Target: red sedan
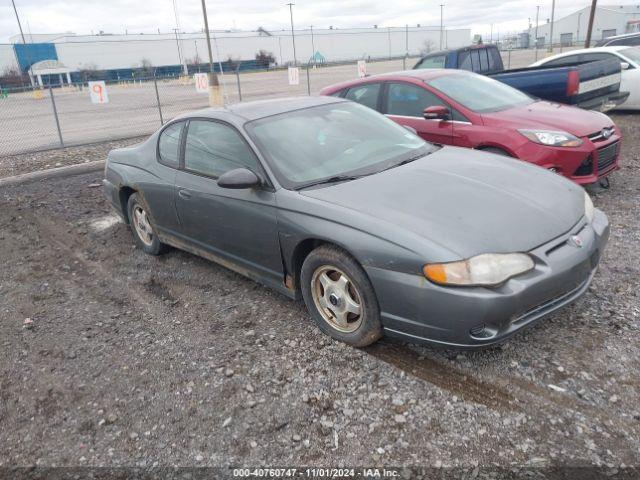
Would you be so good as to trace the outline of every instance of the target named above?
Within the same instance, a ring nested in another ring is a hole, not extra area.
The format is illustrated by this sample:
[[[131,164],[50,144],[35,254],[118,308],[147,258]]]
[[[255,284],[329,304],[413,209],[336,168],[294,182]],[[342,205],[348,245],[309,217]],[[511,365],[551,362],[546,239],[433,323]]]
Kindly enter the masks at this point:
[[[622,137],[619,128],[605,114],[538,100],[502,83],[484,76],[465,71],[436,69],[432,70],[415,70],[372,76],[327,87],[320,94],[347,98],[377,110],[402,125],[413,128],[421,137],[430,142],[485,150],[518,158],[557,172],[580,184],[593,184],[618,168],[618,159]]]

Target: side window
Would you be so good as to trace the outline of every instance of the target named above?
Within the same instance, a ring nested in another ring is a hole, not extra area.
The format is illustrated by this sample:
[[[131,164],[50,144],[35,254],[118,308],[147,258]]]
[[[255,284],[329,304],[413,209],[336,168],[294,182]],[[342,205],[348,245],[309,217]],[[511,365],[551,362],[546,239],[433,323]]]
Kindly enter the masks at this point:
[[[429,57],[423,59],[417,67],[418,69],[439,68],[444,68],[445,65],[446,55],[438,55]]]
[[[578,63],[578,55],[569,55],[569,56],[558,58],[544,63],[540,68],[548,67],[563,66],[570,65]]]
[[[381,85],[380,83],[371,83],[373,84],[368,84],[352,87],[348,90],[344,98],[351,100],[373,109],[377,109],[378,96]]]
[[[179,168],[180,137],[181,131],[184,125],[184,122],[177,122],[167,127],[161,132],[158,144],[158,149],[159,159],[161,163],[174,168]]]
[[[237,131],[231,127],[214,121],[198,120],[191,120],[188,127],[185,151],[185,170],[213,177],[217,177],[230,170],[237,168],[248,168],[256,171],[258,167],[258,161],[253,153]]]
[[[388,86],[387,113],[391,115],[398,115],[416,117],[422,118],[424,109],[430,106],[441,105],[446,106],[445,102],[434,94],[427,90],[413,85],[398,83],[390,83]]]
[[[462,114],[455,109],[452,109],[451,114],[451,118],[453,121],[468,122],[470,123],[469,119],[468,119]]]
[[[582,55],[581,62],[584,63],[592,62],[602,60],[608,59],[615,58],[612,54],[606,53],[598,52],[596,53],[587,53]]]

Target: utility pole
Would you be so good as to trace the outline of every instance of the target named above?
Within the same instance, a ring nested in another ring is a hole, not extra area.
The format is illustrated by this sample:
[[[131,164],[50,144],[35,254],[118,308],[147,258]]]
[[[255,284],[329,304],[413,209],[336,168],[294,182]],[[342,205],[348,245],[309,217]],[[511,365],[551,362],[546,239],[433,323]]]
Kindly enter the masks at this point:
[[[591,39],[594,19],[596,11],[597,0],[592,0],[588,25],[587,33],[585,43],[585,48],[590,48]]]
[[[209,60],[209,65],[210,69],[208,82],[209,88],[209,100],[210,106],[219,106],[223,103],[221,101],[220,88],[218,78],[214,71],[214,67],[210,36],[209,32],[208,19],[206,8],[205,0],[201,0],[203,13],[206,40],[207,44]]]
[[[490,44],[493,43],[493,23],[491,23],[490,26]]]
[[[551,14],[550,33],[550,42],[548,50],[549,52],[553,52],[553,32],[554,24],[555,4],[555,0],[552,0],[552,10]]]
[[[443,10],[444,4],[440,4],[441,15],[440,22],[440,50],[444,49],[443,48]]]
[[[540,6],[536,6],[537,12],[536,10],[536,15],[535,36],[534,43],[535,49],[535,61],[537,61],[538,53],[538,34],[539,14]]]
[[[179,39],[178,33],[178,29],[176,28],[172,29],[174,30],[177,48],[178,55],[179,61],[179,65],[183,66],[182,65],[182,57]]]
[[[16,18],[19,28],[23,44],[26,44],[25,36],[24,35],[19,17],[15,4],[15,0],[12,0],[12,3]]]
[[[295,42],[295,38],[293,20],[292,10],[292,6],[296,4],[293,3],[288,3],[287,5],[289,6],[290,10],[290,18],[291,26],[292,42],[293,46],[294,62],[294,66],[297,66],[297,60]]]
[[[316,53],[315,48],[314,42],[313,25],[310,25],[311,35],[311,39],[313,54],[314,67],[317,67]]]

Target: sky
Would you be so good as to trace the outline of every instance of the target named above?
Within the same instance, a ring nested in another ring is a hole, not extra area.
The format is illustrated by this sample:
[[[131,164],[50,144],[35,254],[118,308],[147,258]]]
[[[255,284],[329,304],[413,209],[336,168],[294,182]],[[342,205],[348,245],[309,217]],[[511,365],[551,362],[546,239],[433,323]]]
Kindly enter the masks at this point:
[[[289,8],[285,2],[293,1],[294,27],[307,28],[311,25],[317,28],[371,27],[376,24],[380,27],[412,25],[435,26],[440,24],[440,1],[444,4],[444,23],[446,27],[471,28],[472,33],[488,35],[492,23],[494,35],[525,30],[529,21],[535,22],[536,4],[540,6],[540,24],[551,16],[551,0],[484,0],[480,1],[460,0],[440,0],[436,2],[425,0],[398,0],[394,2],[382,0],[207,0],[210,29],[231,29],[254,30],[260,26],[268,30],[290,28]],[[173,0],[15,0],[25,34],[73,32],[79,34],[104,33],[144,33],[171,32],[175,27]],[[201,0],[176,0],[178,9],[181,31],[195,32],[203,30]],[[11,0],[0,0],[0,42],[7,42],[9,37],[19,32]],[[591,4],[589,0],[556,0],[556,19]],[[637,3],[629,0],[599,0],[598,6]]]

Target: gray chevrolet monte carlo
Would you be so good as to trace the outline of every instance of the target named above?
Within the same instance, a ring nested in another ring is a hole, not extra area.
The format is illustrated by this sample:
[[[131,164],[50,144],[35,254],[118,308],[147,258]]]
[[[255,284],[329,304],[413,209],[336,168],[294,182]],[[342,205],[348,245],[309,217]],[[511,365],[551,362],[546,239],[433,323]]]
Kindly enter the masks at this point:
[[[300,97],[238,104],[224,109],[205,109],[174,119],[140,145],[110,151],[106,164],[104,185],[106,196],[131,227],[136,244],[147,253],[156,255],[173,246],[217,262],[295,299],[302,297],[319,328],[330,336],[355,346],[366,346],[386,334],[412,341],[459,347],[480,347],[504,340],[513,333],[580,297],[588,289],[609,235],[609,223],[581,187],[557,175],[527,163],[479,151],[429,144],[372,109],[338,98]]]

